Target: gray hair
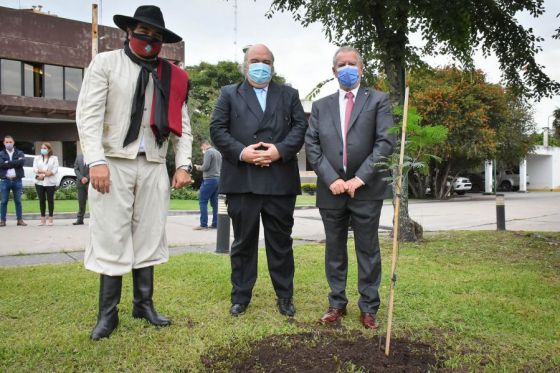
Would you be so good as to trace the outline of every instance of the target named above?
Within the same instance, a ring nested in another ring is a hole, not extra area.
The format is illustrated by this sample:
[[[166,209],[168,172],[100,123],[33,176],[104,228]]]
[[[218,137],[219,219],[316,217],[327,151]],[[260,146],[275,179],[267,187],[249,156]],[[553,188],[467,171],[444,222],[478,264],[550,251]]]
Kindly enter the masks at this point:
[[[274,56],[273,54],[268,47],[263,44],[254,44],[256,45],[251,45],[244,48],[244,60],[242,65],[241,66],[243,74],[247,69],[249,64],[248,57],[249,52],[253,47],[257,46],[261,46],[265,47],[268,52],[269,52],[271,56],[272,66],[272,71],[274,71],[273,67],[274,63]]]
[[[349,46],[343,46],[339,48],[338,48],[333,57],[333,67],[336,66],[336,59],[338,55],[339,54],[345,52],[354,52],[356,55],[358,59],[359,64],[363,65],[363,60],[360,54],[356,48]]]

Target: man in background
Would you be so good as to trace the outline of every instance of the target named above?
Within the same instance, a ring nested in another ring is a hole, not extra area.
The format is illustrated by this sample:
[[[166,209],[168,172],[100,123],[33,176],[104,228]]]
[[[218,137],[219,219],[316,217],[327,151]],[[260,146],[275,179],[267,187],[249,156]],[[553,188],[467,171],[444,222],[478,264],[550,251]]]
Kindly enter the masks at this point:
[[[0,151],[0,196],[1,200],[0,205],[0,227],[6,226],[7,211],[7,207],[10,194],[10,190],[13,194],[16,211],[17,226],[24,226],[28,225],[23,220],[21,198],[23,190],[22,179],[24,176],[24,165],[25,157],[23,152],[15,148],[15,142],[12,136],[6,135],[3,140],[4,150]]]
[[[77,182],[76,186],[79,206],[79,210],[78,212],[77,219],[72,225],[83,225],[86,206],[88,196],[89,178],[89,168],[84,159],[83,154],[79,154],[76,158],[74,165],[74,170],[77,178]]]
[[[208,214],[207,207],[209,200],[211,205],[213,214],[211,228],[217,228],[218,192],[218,187],[222,158],[221,154],[214,148],[208,140],[204,140],[201,144],[200,148],[203,154],[203,165],[195,165],[196,170],[203,172],[203,180],[199,190],[200,222],[200,226],[193,228],[196,230],[203,230],[208,229]]]

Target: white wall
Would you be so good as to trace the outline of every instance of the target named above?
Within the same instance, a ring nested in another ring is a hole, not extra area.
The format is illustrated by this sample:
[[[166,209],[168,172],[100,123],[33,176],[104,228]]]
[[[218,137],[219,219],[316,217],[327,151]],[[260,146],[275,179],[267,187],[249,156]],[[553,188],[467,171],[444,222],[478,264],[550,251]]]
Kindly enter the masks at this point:
[[[560,190],[560,147],[553,147],[537,146],[532,154],[527,157],[527,168],[530,184],[528,185],[528,189],[537,189]]]

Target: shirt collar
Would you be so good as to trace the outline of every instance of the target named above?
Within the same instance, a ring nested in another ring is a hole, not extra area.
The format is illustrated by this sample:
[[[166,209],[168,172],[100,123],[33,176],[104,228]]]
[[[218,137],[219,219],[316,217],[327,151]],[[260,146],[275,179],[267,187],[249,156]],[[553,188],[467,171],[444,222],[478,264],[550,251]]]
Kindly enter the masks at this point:
[[[341,99],[345,99],[345,94],[346,96],[347,91],[343,90],[339,88],[339,98]],[[351,90],[354,96],[354,100],[357,96],[357,95],[360,85],[358,84],[358,86]]]

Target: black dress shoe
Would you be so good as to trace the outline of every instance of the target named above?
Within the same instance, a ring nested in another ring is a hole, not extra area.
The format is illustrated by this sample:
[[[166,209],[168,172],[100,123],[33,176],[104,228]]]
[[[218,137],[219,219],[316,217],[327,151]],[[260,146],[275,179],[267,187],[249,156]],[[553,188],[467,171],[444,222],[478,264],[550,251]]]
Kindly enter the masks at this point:
[[[277,304],[279,311],[282,315],[289,316],[291,317],[294,316],[296,311],[291,298],[287,299],[279,299],[277,300]]]
[[[84,224],[83,220],[78,220],[72,223],[74,225],[82,225]]]
[[[233,316],[238,316],[244,314],[247,308],[247,305],[245,304],[233,304],[230,309],[230,314]]]

